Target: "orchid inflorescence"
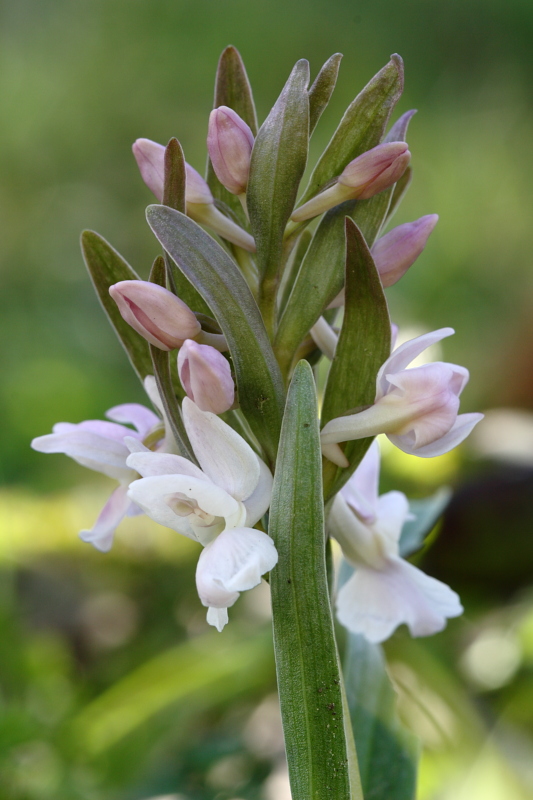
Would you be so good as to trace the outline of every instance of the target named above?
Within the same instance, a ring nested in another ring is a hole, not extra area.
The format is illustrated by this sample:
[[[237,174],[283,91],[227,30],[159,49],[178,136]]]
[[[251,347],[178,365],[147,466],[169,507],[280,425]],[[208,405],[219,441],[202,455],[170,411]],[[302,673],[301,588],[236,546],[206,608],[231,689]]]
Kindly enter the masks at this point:
[[[469,378],[466,368],[440,362],[407,368],[423,350],[454,332],[449,327],[405,342],[379,363],[359,369],[360,348],[351,355],[348,345],[356,304],[372,307],[365,330],[356,331],[372,350],[387,353],[391,330],[382,289],[398,281],[423,250],[439,218],[434,213],[383,232],[409,181],[411,155],[404,139],[412,112],[403,115],[385,137],[385,127],[402,84],[402,62],[396,55],[351,105],[318,163],[299,205],[294,202],[306,162],[310,124],[315,125],[335,85],[339,58],[332,56],[308,91],[308,62],[298,62],[274,108],[259,131],[244,67],[232,47],[221,58],[214,109],[209,120],[207,142],[209,165],[206,180],[186,162],[175,139],[167,147],[143,138],[135,142],[132,149],[143,179],[162,206],[148,209],[149,223],[165,250],[149,281],[141,280],[99,236],[99,255],[109,266],[104,279],[95,272],[96,234],[84,235],[84,256],[101,297],[113,322],[112,303],[121,315],[115,326],[158,414],[132,403],[107,411],[108,421],[57,424],[52,434],[36,438],[31,445],[40,452],[60,452],[120,482],[92,529],[80,536],[102,551],[110,550],[114,530],[125,514],[142,513],[203,545],[197,568],[197,587],[209,621],[221,631],[240,592],[256,586],[278,561],[277,548],[267,532],[280,414],[276,409],[300,357],[315,363],[322,353],[333,360],[326,393],[321,435],[328,533],[337,540],[355,573],[337,592],[338,618],[346,627],[375,641],[382,641],[404,622],[415,636],[435,633],[462,610],[457,596],[443,584],[427,576],[398,555],[398,541],[409,512],[408,500],[398,491],[378,497],[379,449],[373,437],[384,434],[405,453],[426,458],[443,454],[464,440],[482,414],[458,414],[459,396]],[[221,312],[226,290],[232,293],[250,327],[246,331],[230,309]],[[261,349],[266,357],[248,382],[247,365]],[[340,338],[334,330],[335,313],[347,304]],[[171,379],[169,354],[176,350],[178,383]],[[224,69],[235,84],[223,103]],[[311,236],[307,225],[320,215],[324,215]],[[367,274],[355,285],[349,270]],[[209,273],[218,275],[220,286],[213,286]],[[150,347],[154,367],[150,370],[146,342]],[[262,335],[249,342],[259,327]],[[223,273],[229,260],[233,272]]]

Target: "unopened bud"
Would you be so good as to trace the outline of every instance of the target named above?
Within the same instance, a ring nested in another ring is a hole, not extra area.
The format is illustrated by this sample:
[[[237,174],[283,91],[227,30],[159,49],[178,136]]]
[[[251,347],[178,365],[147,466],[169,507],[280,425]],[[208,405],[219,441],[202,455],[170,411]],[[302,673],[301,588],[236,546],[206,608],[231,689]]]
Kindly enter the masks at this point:
[[[255,252],[255,242],[249,234],[216,208],[213,196],[207,183],[195,169],[186,163],[186,189],[185,194],[187,215],[195,221],[209,227],[220,236],[250,252]],[[165,147],[148,139],[137,139],[132,148],[143,180],[159,201],[162,202],[164,189],[164,165]]]
[[[317,195],[294,212],[290,218],[295,222],[300,222],[318,215],[347,200],[354,199],[367,199],[387,188],[396,182],[404,172],[409,163],[411,155],[405,142],[393,142],[381,144],[362,154],[348,164],[337,180],[335,184]]]
[[[403,224],[394,228],[378,240],[372,248],[372,254],[384,287],[391,286],[401,278],[422,252],[438,220],[438,215],[434,214],[425,216],[413,222]]]
[[[254,142],[254,137],[250,128],[231,107],[221,106],[212,111],[210,115],[207,142],[209,154],[213,168],[220,182],[232,193],[236,195],[243,194],[246,190],[248,182],[251,154]]]
[[[181,383],[189,398],[203,411],[208,411],[219,415],[231,408],[234,402],[235,389],[229,363],[221,353],[209,345],[202,345],[190,340],[185,341],[178,354],[178,371]]]
[[[124,320],[149,342],[160,349],[168,351],[181,346],[184,341],[199,334],[201,327],[194,314],[184,302],[165,288],[150,282],[138,280],[126,280],[113,285],[109,289],[109,293],[115,301]]]

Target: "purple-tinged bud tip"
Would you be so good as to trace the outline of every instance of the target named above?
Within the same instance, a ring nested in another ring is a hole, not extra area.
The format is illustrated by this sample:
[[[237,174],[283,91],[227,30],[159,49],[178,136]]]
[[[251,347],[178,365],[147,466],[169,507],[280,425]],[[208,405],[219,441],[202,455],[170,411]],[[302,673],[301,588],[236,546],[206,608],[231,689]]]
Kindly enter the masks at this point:
[[[219,415],[231,408],[234,402],[235,389],[229,363],[221,353],[209,345],[202,345],[190,340],[186,340],[178,353],[178,371],[181,383],[189,398],[203,411],[208,411]]]
[[[248,182],[251,154],[254,142],[254,137],[250,128],[231,107],[221,106],[212,111],[210,116],[207,141],[207,145],[212,165],[219,180],[230,192],[236,195],[243,194],[246,190]]]
[[[372,254],[384,287],[391,286],[400,279],[423,251],[430,235],[437,223],[439,218],[435,213],[423,217],[413,222],[403,224],[394,228],[378,240],[372,248]]]
[[[350,162],[339,177],[338,182],[353,189],[357,190],[355,196],[360,199],[368,199],[396,182],[406,169],[410,159],[410,153],[406,142],[392,142],[378,145]]]
[[[124,320],[149,342],[160,349],[168,351],[181,346],[185,340],[198,335],[201,327],[191,309],[180,299],[166,289],[154,283],[138,280],[127,280],[112,285],[108,291],[115,301]]]

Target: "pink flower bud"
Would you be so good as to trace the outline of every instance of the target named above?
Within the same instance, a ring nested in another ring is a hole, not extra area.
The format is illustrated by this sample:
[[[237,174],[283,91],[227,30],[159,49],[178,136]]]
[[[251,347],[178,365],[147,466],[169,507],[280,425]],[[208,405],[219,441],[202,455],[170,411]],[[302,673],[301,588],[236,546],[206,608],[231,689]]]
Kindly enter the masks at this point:
[[[349,163],[339,177],[338,182],[357,191],[354,197],[361,199],[368,199],[396,182],[406,169],[411,155],[405,142],[393,142],[381,144],[364,153]]]
[[[232,194],[239,195],[246,191],[248,180],[251,154],[254,142],[254,137],[250,128],[230,107],[220,106],[212,111],[210,116],[207,141],[208,152],[215,172],[219,180]]]
[[[393,229],[378,240],[372,248],[372,254],[384,287],[391,286],[400,279],[423,251],[430,235],[438,221],[438,215],[434,214],[425,216],[411,223],[406,223]]]
[[[140,138],[133,144],[132,149],[144,182],[161,203],[163,199],[164,183],[164,165],[165,147],[148,139]],[[206,182],[195,169],[186,163],[186,203],[203,204],[210,204],[214,202],[213,197]]]
[[[178,371],[181,383],[189,398],[203,411],[208,411],[219,415],[233,406],[235,390],[229,363],[219,351],[208,345],[202,345],[188,339],[184,343],[178,354]]]
[[[191,309],[180,299],[166,289],[154,283],[138,280],[126,280],[109,287],[109,293],[115,301],[124,320],[149,342],[162,350],[170,350],[181,346],[185,340],[198,335],[201,327]]]
[[[349,163],[338,178],[336,183],[318,194],[294,212],[290,218],[296,223],[312,218],[347,200],[354,199],[367,199],[387,188],[396,182],[404,172],[410,160],[410,154],[406,142],[392,142],[381,144],[362,154]]]
[[[250,252],[255,252],[255,245],[253,237],[221,212],[214,204],[214,199],[207,183],[195,169],[186,163],[186,189],[185,196],[187,207],[187,215],[195,221],[210,228],[222,237]],[[148,139],[137,139],[132,148],[143,180],[161,203],[163,199],[164,183],[164,163],[165,147]]]

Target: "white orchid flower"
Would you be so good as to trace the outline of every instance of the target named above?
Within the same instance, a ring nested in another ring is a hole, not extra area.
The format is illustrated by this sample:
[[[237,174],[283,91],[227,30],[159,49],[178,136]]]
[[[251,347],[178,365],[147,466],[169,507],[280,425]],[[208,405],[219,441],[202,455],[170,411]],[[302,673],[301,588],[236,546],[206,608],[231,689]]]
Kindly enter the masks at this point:
[[[129,497],[155,521],[199,542],[204,548],[199,558],[196,575],[197,589],[203,605],[208,607],[207,622],[221,631],[228,620],[227,608],[233,605],[241,592],[252,588],[261,582],[261,576],[276,565],[278,557],[273,541],[267,534],[253,528],[269,507],[272,487],[272,476],[267,466],[253,451],[243,438],[213,413],[201,411],[194,402],[186,397],[182,405],[184,422],[193,450],[201,468],[181,456],[149,452],[134,440],[128,443],[137,450],[127,460],[127,465],[144,476],[130,484]]]
[[[429,346],[454,333],[452,328],[444,328],[408,341],[396,349],[382,366],[377,375],[377,391],[374,405],[359,413],[334,419],[326,424],[321,433],[322,452],[326,457],[341,467],[347,467],[349,463],[337,443],[357,439],[371,437],[383,432],[400,449],[409,454],[425,457],[442,455],[460,444],[482,418],[484,414],[474,413],[458,415],[459,397],[469,378],[468,370],[460,366],[442,362],[431,363],[420,367],[405,369],[409,364]]]
[[[328,520],[330,534],[340,543],[345,558],[356,570],[338,592],[336,604],[338,620],[350,631],[363,635],[372,642],[381,642],[387,639],[399,625],[406,623],[413,636],[424,636],[433,634],[445,628],[447,618],[459,616],[463,611],[458,595],[443,583],[427,575],[399,556],[399,540],[403,525],[409,516],[408,500],[403,493],[394,490],[378,497],[379,469],[379,446],[375,441],[350,480],[334,500]]]
[[[102,552],[108,552],[111,548],[115,529],[125,516],[141,513],[140,509],[127,495],[128,485],[139,475],[126,464],[130,451],[124,439],[140,442],[161,425],[161,420],[153,411],[139,404],[129,403],[114,407],[105,412],[110,421],[88,420],[78,424],[66,423],[56,423],[51,434],[34,438],[31,444],[32,448],[42,453],[64,453],[83,466],[119,481],[119,487],[112,493],[91,530],[80,531],[80,538]],[[145,381],[145,389],[157,407],[161,406],[153,376],[148,376]],[[164,439],[158,446],[170,447],[170,439]],[[130,428],[125,425],[133,425],[135,429]],[[161,439],[164,434],[161,427]]]

